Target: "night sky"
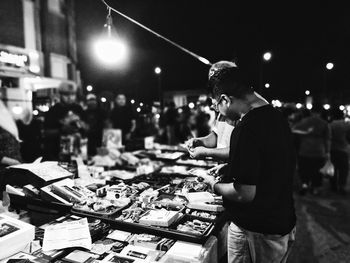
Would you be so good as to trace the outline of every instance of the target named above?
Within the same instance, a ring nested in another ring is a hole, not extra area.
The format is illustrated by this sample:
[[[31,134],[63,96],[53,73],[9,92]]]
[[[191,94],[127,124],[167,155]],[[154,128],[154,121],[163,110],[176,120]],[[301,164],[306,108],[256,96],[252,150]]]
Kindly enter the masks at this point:
[[[282,1],[272,3],[265,1],[254,1],[217,1],[182,0],[172,1],[150,0],[146,1],[116,0],[107,0],[109,4],[120,11],[165,36],[213,62],[220,60],[236,60],[239,66],[250,72],[255,84],[254,88],[258,90],[260,64],[264,51],[271,51],[273,55],[271,61],[263,64],[263,81],[270,83],[271,87],[259,91],[269,99],[278,99],[285,101],[303,102],[305,97],[304,93],[308,88],[314,96],[321,96],[325,90],[331,103],[350,103],[350,10],[344,4],[338,5],[332,0],[323,5],[318,1]],[[149,102],[157,98],[157,78],[154,72],[154,66],[162,67],[162,90],[205,89],[207,76],[209,67],[134,24],[114,13],[113,22],[119,35],[128,42],[130,51],[129,63],[125,68],[106,67],[97,62],[92,49],[94,39],[101,34],[107,13],[106,8],[99,0],[77,0],[76,5],[78,58],[84,86],[90,84],[94,86],[96,93],[107,91],[114,93],[119,91],[124,92],[130,97]],[[332,71],[327,71],[325,67],[327,62],[333,62],[335,66]]]

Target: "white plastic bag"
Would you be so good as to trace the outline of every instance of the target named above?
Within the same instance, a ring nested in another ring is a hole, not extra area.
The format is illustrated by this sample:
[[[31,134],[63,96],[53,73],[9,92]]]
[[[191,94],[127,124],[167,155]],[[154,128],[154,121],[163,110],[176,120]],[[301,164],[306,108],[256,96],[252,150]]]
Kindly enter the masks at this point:
[[[327,160],[323,167],[320,170],[321,173],[325,176],[329,177],[333,177],[334,175],[334,166],[330,160]]]

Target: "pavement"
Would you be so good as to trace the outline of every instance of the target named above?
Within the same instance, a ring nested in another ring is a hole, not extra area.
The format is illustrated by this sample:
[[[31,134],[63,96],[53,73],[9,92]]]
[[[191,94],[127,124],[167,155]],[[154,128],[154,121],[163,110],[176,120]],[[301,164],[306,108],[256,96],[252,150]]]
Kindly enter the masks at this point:
[[[344,196],[330,191],[328,180],[324,180],[323,188],[321,194],[317,196],[309,194],[301,197],[296,191],[295,196],[295,204],[298,221],[297,222],[297,229],[296,240],[290,256],[287,262],[292,263],[349,263],[350,261],[350,182],[347,187],[348,194]]]

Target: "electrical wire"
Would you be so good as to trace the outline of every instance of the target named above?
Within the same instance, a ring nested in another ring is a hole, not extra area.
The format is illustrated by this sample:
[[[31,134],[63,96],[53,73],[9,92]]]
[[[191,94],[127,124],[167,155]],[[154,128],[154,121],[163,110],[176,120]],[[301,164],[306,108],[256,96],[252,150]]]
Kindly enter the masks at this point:
[[[126,15],[112,7],[104,0],[101,0],[104,5],[108,8],[109,13],[110,15],[110,10],[111,10],[118,14],[126,19],[142,28],[160,38],[164,40],[170,44],[176,47],[186,53],[194,57],[203,63],[211,66],[212,64],[210,61],[203,57],[187,49],[173,41],[165,37],[135,20]]]

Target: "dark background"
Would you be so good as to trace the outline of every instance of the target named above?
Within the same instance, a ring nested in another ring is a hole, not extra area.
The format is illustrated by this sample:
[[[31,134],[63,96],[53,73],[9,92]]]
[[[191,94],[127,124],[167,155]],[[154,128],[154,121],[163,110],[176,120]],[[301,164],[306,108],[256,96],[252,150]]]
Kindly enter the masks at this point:
[[[151,0],[145,1],[107,0],[111,6],[165,36],[213,62],[220,60],[236,60],[239,66],[249,71],[256,84],[254,88],[258,91],[260,65],[264,51],[271,51],[273,55],[271,61],[263,64],[263,73],[264,83],[269,81],[271,88],[259,90],[270,99],[278,99],[285,101],[303,102],[305,90],[309,89],[314,96],[323,97],[327,86],[326,97],[333,103],[350,103],[349,53],[350,41],[350,11],[345,2],[338,1],[281,1],[277,2],[257,1],[217,1],[184,0],[171,1]],[[97,94],[103,91],[124,92],[131,97],[149,102],[157,98],[157,78],[154,72],[154,66],[162,67],[162,86],[164,90],[202,89],[206,88],[206,80],[209,67],[113,12],[113,23],[119,35],[129,43],[130,56],[127,67],[121,68],[116,67],[112,68],[103,66],[96,60],[92,51],[93,41],[101,34],[107,12],[106,8],[99,0],[76,0],[78,54],[84,87],[89,84],[93,85]],[[332,61],[336,67],[331,71],[326,71],[325,64]]]

